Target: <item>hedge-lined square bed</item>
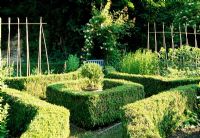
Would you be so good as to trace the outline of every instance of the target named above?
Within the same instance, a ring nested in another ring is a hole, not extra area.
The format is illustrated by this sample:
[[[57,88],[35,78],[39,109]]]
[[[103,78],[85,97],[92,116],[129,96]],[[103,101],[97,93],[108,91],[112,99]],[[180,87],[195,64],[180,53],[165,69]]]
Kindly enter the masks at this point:
[[[3,88],[0,92],[0,96],[4,99],[6,103],[8,103],[10,107],[9,108],[7,126],[9,131],[9,135],[10,137],[31,138],[59,138],[68,137],[70,133],[69,126],[69,118],[70,114],[68,110],[62,107],[59,107],[38,99],[26,93],[18,91],[13,89]]]
[[[160,76],[150,75],[144,75],[132,74],[116,72],[112,72],[108,74],[107,77],[113,79],[122,79],[133,82],[141,84],[144,86],[145,95],[146,97],[150,97],[151,96],[159,93],[166,90],[180,86],[191,84],[198,84],[200,81],[200,76],[198,76],[194,78],[173,78],[175,79],[165,78]]]
[[[60,74],[42,75],[37,76],[21,77],[16,77],[6,78],[4,81],[5,84],[9,86],[8,87],[16,89],[21,91],[21,90],[25,91],[34,96],[44,99],[46,98],[46,88],[48,84],[54,83],[59,81],[70,80],[74,80],[79,78],[79,76],[78,72],[72,72],[64,74]]]
[[[172,89],[169,90],[142,100],[127,105],[123,107],[124,111],[124,116],[122,120],[123,124],[124,136],[122,137],[133,138],[142,138],[146,137],[153,138],[158,138],[162,137],[163,138],[168,137],[171,133],[172,131],[176,130],[179,125],[186,119],[185,116],[184,112],[188,110],[192,110],[195,109],[197,103],[196,102],[197,93],[200,92],[200,86],[196,85],[188,85],[184,86],[180,86],[176,88]]]
[[[78,126],[83,127],[87,129],[91,129],[100,126],[106,125],[115,121],[119,120],[121,117],[121,112],[120,107],[125,105],[136,101],[145,97],[144,93],[144,89],[142,85],[135,83],[130,82],[121,80],[105,79],[104,82],[104,90],[97,92],[90,92],[82,91],[81,88],[84,85],[83,80],[70,81],[53,84],[48,86],[46,96],[47,94],[47,100],[51,103],[58,104],[56,105],[61,105],[69,109],[71,114],[71,121]]]

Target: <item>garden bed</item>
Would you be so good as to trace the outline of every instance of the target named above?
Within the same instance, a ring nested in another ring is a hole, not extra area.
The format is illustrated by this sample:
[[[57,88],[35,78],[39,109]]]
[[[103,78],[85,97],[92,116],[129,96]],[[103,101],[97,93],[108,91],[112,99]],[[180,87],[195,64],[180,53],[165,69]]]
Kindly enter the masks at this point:
[[[0,96],[2,96],[5,101],[10,105],[8,114],[8,119],[7,124],[9,132],[9,136],[11,137],[30,138],[61,138],[68,137],[70,133],[69,126],[69,118],[70,114],[68,110],[62,107],[55,106],[40,100],[26,93],[17,91],[18,90],[4,88],[0,92]]]
[[[129,137],[133,138],[138,137],[138,138],[143,137],[165,137],[170,135],[172,131],[176,130],[182,123],[184,120],[185,122],[185,117],[184,112],[188,110],[192,111],[196,105],[196,100],[197,92],[200,92],[200,87],[197,85],[189,85],[185,86],[182,86],[159,94],[140,101],[134,102],[136,103],[129,104],[123,107],[124,111],[123,124],[124,133],[124,137]]]
[[[45,99],[46,97],[46,86],[49,84],[54,83],[59,81],[72,80],[77,79],[79,77],[77,72],[70,72],[72,73],[62,74],[58,74],[46,75],[42,75],[26,77],[22,77],[6,78],[4,81],[7,86],[8,84],[8,87],[16,89],[22,91],[20,90],[26,91],[32,95],[40,98]]]
[[[75,125],[88,129],[93,129],[99,126],[107,125],[116,121],[121,118],[121,112],[120,107],[121,107],[129,103],[131,103],[144,98],[144,91],[142,85],[126,81],[121,80],[105,79],[104,82],[104,87],[103,91],[97,92],[88,92],[80,90],[83,84],[84,86],[83,80],[79,80],[73,81],[62,82],[50,85],[47,88],[47,101],[54,104],[61,105],[69,109],[71,114],[70,119]]]
[[[112,72],[107,75],[108,78],[117,79],[123,79],[125,80],[134,82],[142,84],[144,86],[144,90],[146,95],[144,96],[148,97],[163,91],[166,90],[170,90],[168,89],[174,88],[178,86],[181,86],[191,84],[198,84],[200,81],[200,77],[192,78],[181,78],[173,79],[165,78],[160,76],[146,75],[142,75],[130,74],[126,73]]]

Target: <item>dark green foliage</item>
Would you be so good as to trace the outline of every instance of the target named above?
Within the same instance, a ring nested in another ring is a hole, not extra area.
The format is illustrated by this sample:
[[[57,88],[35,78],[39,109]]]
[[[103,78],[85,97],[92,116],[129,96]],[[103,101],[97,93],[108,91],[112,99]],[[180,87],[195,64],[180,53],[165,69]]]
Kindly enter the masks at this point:
[[[83,86],[82,80],[77,81],[63,82],[50,85],[47,88],[47,100],[51,103],[58,104],[56,105],[61,105],[69,109],[71,114],[71,121],[77,125],[83,127],[87,129],[91,129],[100,126],[106,125],[118,120],[121,118],[121,112],[120,107],[127,104],[144,98],[143,86],[139,84],[134,83],[121,80],[117,80],[105,79],[104,82],[104,90],[99,92],[91,92],[81,91],[82,84]]]
[[[200,19],[199,15],[200,17],[199,11],[200,13],[200,3],[199,1],[195,1],[193,2],[185,3],[183,8],[178,11],[175,15],[175,17],[173,21],[174,24],[177,28],[180,23],[182,26],[187,23],[188,27],[193,28],[195,24],[196,25],[198,25],[200,23]]]
[[[111,0],[107,0],[107,2],[104,7],[103,4],[100,10],[98,10],[94,4],[93,9],[92,16],[88,23],[84,26],[83,30],[85,41],[83,49],[83,57],[84,59],[88,59],[93,57],[97,57],[106,60],[108,64],[113,66],[114,65],[120,61],[120,56],[121,54],[119,50],[121,48],[125,49],[124,48],[125,44],[119,41],[129,35],[129,30],[133,27],[133,23],[132,20],[129,20],[128,11],[127,7],[125,7],[121,11],[117,10],[116,12],[112,12],[111,8],[112,6],[112,2]]]
[[[55,106],[40,100],[26,93],[17,91],[17,90],[5,88],[1,90],[0,94],[4,99],[10,106],[8,122],[9,135],[13,137],[30,138],[53,138],[57,137],[59,138],[68,137],[70,132],[69,127],[69,115],[70,115],[69,111],[65,109],[62,107]]]
[[[24,77],[16,78],[18,77],[12,78],[8,78],[4,80],[5,84],[9,86],[11,88],[17,89],[18,90],[22,90],[26,91],[32,95],[42,98],[43,98],[47,97],[45,96],[46,86],[51,83],[55,83],[54,82],[67,80],[76,79],[78,78],[78,74],[77,72],[73,72],[71,73],[66,74],[42,75],[38,76]]]
[[[7,124],[7,120],[9,105],[8,104],[4,102],[2,97],[0,95],[0,137],[2,138],[7,137],[8,133]]]
[[[112,72],[116,71],[116,69],[112,66],[105,66],[103,70],[104,74],[106,75]]]
[[[198,84],[200,80],[200,77],[192,78],[178,79],[180,78],[174,79],[170,79],[159,76],[140,75],[139,75],[123,73],[113,72],[107,75],[108,78],[118,79],[122,79],[138,83],[142,84],[144,87],[145,92],[145,96],[148,97],[158,93],[162,91],[167,90],[171,88],[174,88],[178,86],[190,84]]]
[[[182,86],[159,94],[140,101],[134,102],[136,103],[129,104],[123,107],[124,113],[123,123],[124,133],[124,137],[136,138],[147,137],[153,137],[158,138],[162,137],[165,138],[183,122],[185,118],[184,113],[185,110],[193,110],[196,105],[196,100],[197,92],[200,91],[199,87],[196,85],[188,85],[186,86]]]
[[[69,56],[66,62],[65,63],[65,72],[76,71],[79,67],[80,59],[75,55],[69,55]]]

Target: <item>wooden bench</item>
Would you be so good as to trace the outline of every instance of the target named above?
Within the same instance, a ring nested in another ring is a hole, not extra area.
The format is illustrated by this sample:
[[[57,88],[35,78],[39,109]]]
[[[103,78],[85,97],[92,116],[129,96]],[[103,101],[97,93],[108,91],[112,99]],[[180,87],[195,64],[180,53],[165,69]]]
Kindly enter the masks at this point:
[[[94,63],[98,64],[103,67],[104,65],[104,60],[100,59],[98,60],[88,60],[84,62],[87,63]]]

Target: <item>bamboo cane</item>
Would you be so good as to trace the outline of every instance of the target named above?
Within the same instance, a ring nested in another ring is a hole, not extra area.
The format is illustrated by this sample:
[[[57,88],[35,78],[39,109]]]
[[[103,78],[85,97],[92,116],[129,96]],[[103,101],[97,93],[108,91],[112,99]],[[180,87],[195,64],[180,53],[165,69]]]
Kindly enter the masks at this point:
[[[179,33],[180,43],[180,47],[182,47],[182,34],[180,24],[179,25]]]
[[[154,33],[155,41],[155,51],[157,52],[158,51],[157,46],[157,41],[156,28],[156,23],[154,21],[154,29],[155,35]]]

